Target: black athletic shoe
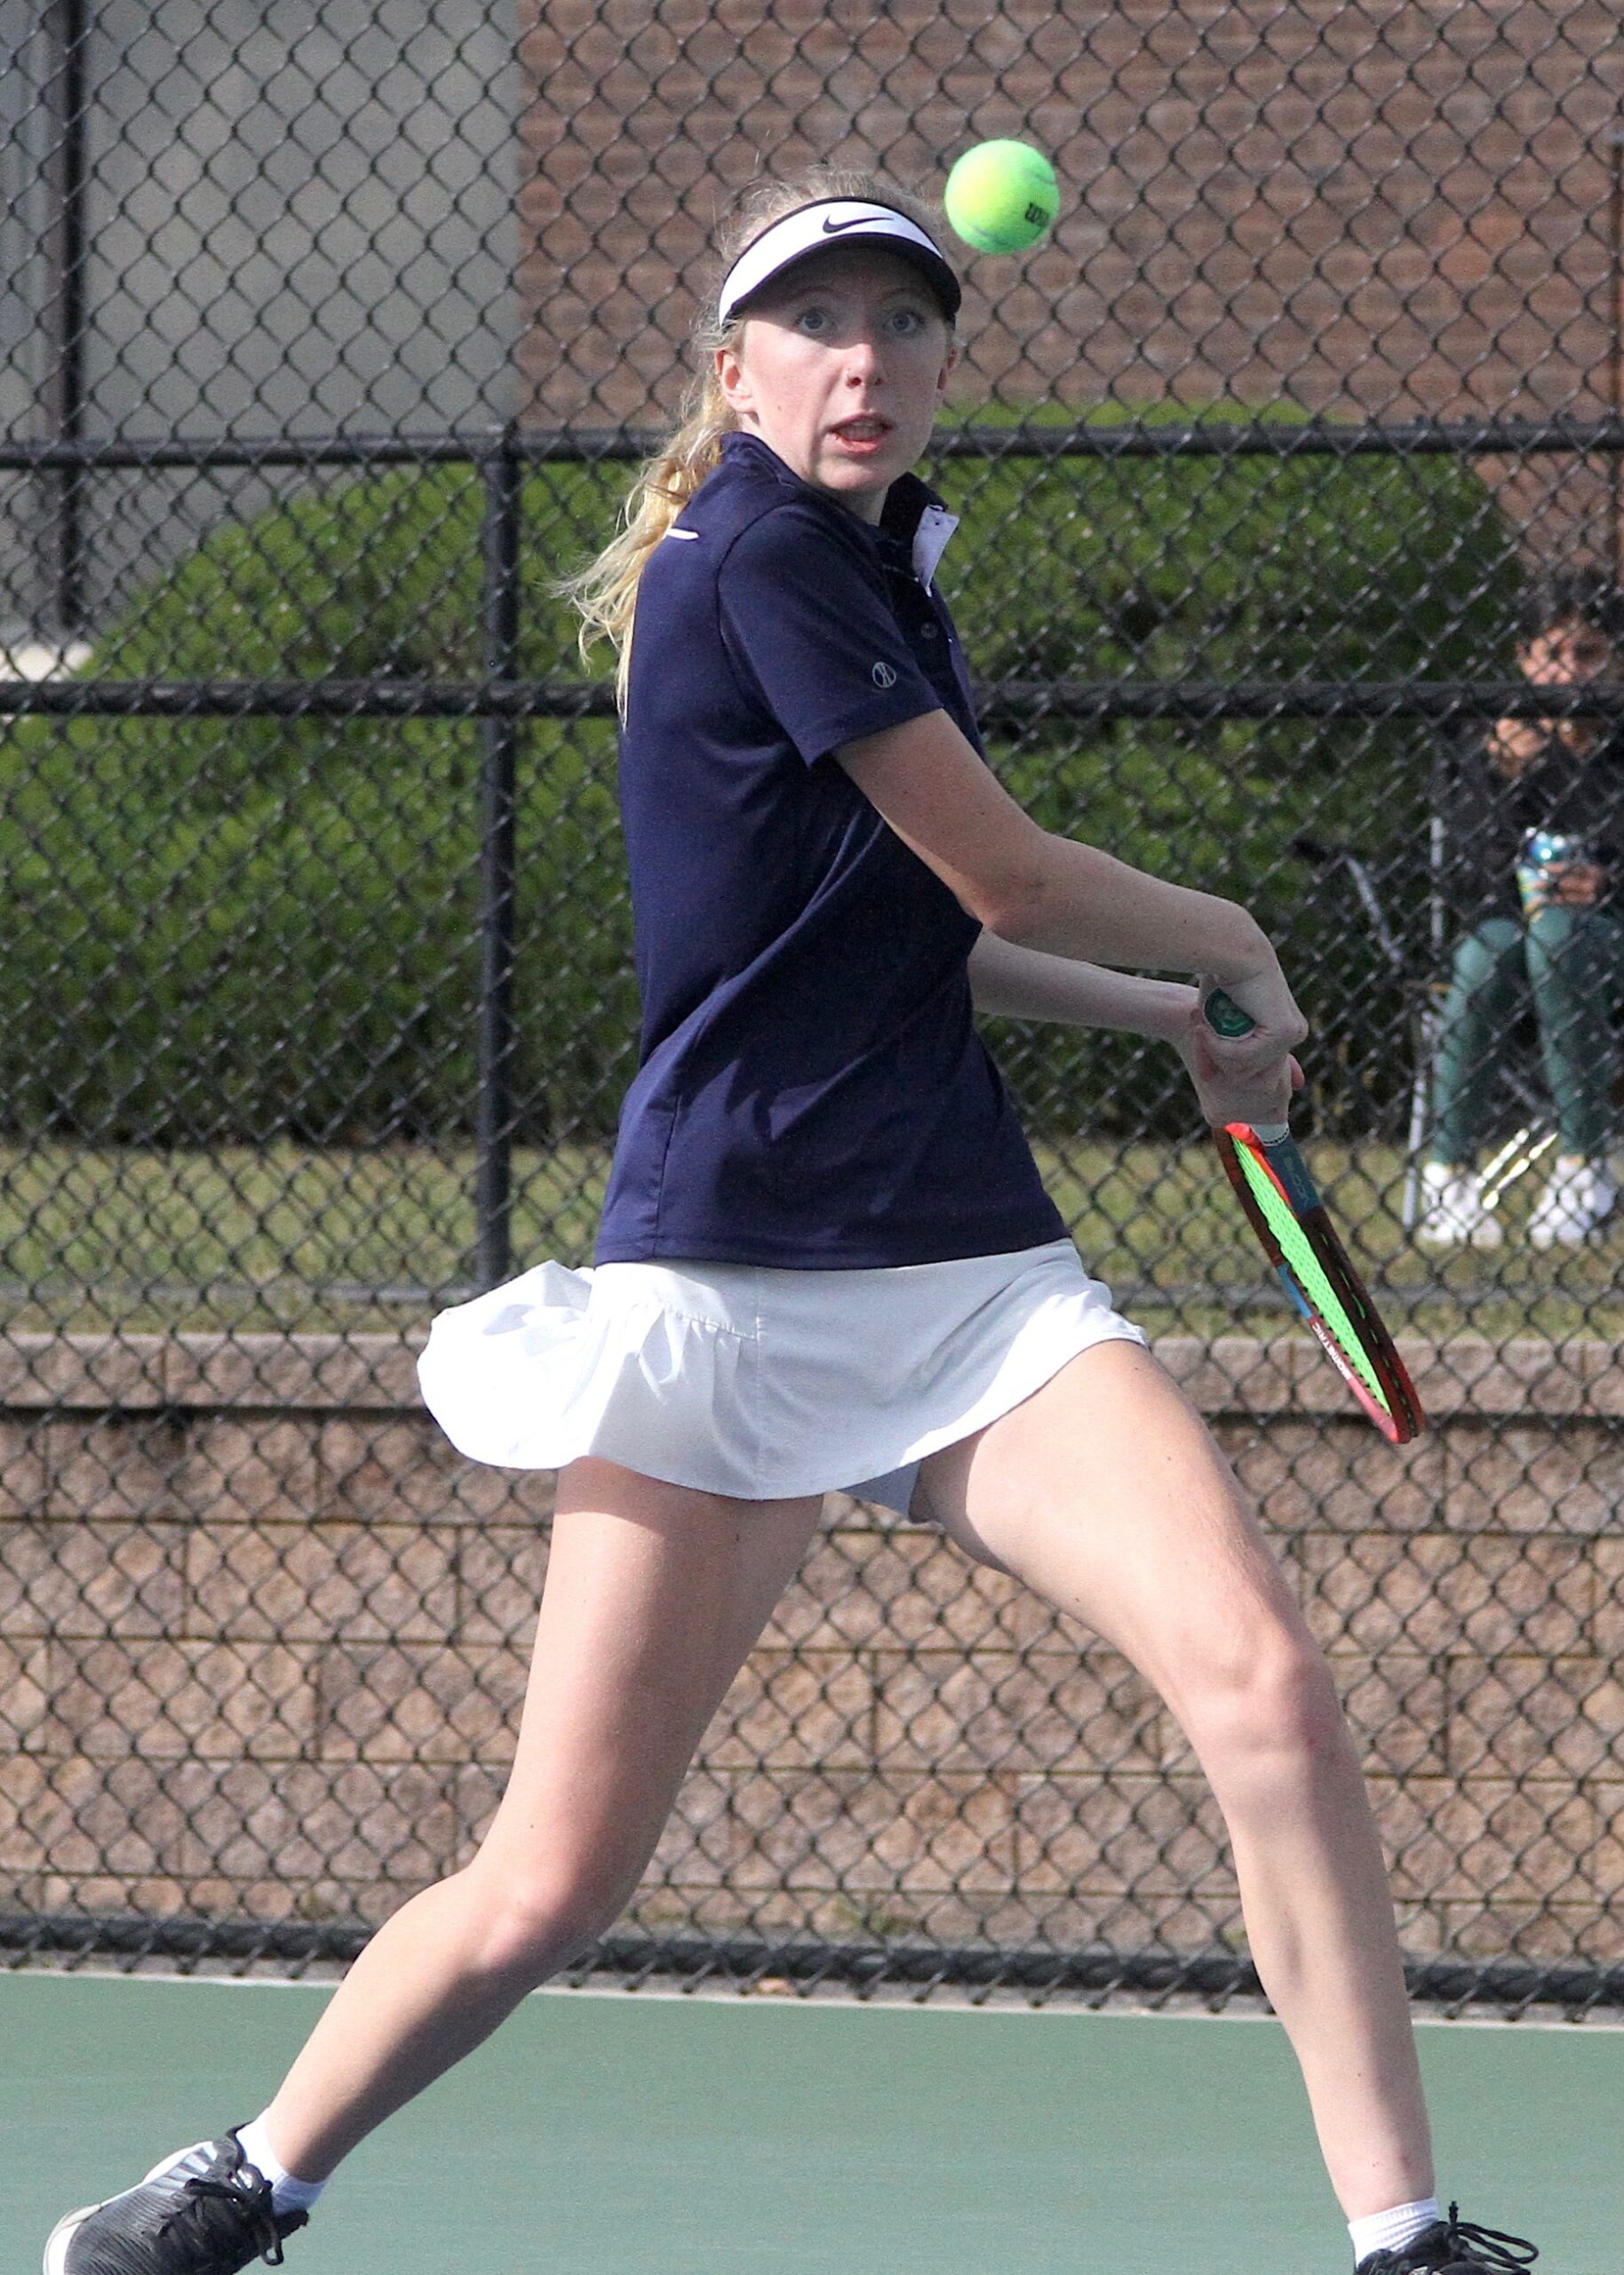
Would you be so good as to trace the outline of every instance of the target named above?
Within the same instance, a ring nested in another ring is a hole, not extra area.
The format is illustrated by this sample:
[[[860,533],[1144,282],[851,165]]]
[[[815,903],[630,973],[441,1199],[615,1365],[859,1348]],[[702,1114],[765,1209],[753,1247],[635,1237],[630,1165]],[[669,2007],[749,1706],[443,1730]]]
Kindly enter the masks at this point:
[[[1379,2250],[1359,2263],[1354,2275],[1504,2275],[1531,2267],[1540,2255],[1532,2243],[1460,2220],[1457,2205],[1451,2204],[1447,2221],[1437,2221],[1400,2250]]]
[[[235,2135],[169,2156],[141,2183],[107,2201],[70,2214],[54,2228],[44,2250],[44,2275],[235,2275],[257,2258],[275,2266],[283,2263],[282,2240],[308,2222],[306,2212],[274,2213],[270,2184],[246,2159]]]

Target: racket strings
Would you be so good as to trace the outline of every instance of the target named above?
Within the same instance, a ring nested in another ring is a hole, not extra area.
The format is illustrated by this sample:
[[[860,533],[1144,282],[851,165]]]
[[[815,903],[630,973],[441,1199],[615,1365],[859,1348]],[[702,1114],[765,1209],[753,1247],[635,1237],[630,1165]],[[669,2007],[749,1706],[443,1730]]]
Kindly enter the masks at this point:
[[[1229,1175],[1289,1296],[1360,1403],[1390,1442],[1404,1443],[1421,1433],[1425,1424],[1418,1399],[1378,1313],[1330,1222],[1290,1137],[1270,1142],[1242,1123],[1216,1134]]]

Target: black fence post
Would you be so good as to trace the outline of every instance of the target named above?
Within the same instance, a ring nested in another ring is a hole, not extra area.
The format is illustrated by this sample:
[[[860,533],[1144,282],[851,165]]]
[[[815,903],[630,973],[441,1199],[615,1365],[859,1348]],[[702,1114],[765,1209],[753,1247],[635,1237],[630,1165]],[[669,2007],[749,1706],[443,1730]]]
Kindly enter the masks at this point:
[[[1611,166],[1608,282],[1609,310],[1609,379],[1607,410],[1615,422],[1624,416],[1624,129],[1615,128],[1609,139]],[[1609,523],[1607,556],[1614,586],[1624,583],[1624,500],[1620,500],[1624,465],[1616,448],[1608,459]]]
[[[88,175],[88,0],[59,0],[52,13],[56,36],[55,81],[60,133],[57,164],[59,185],[56,246],[54,367],[51,374],[52,418],[57,441],[72,448],[82,441],[84,427],[87,233],[84,211]],[[80,630],[85,622],[84,516],[84,469],[69,456],[57,479],[54,559],[52,565],[52,610],[55,628],[67,635]]]
[[[476,1277],[482,1289],[498,1284],[511,1274],[514,925],[516,879],[516,800],[520,720],[488,712],[481,718],[480,962],[476,1133]],[[522,470],[512,426],[482,463],[483,670],[487,682],[511,684],[518,679],[519,569]]]

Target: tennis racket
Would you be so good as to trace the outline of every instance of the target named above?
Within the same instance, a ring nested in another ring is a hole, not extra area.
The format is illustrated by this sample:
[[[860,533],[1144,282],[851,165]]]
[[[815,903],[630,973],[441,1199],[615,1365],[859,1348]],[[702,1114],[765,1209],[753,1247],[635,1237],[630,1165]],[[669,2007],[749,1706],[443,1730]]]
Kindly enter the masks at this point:
[[[1346,1253],[1287,1124],[1257,1126],[1236,1122],[1212,1132],[1224,1167],[1250,1222],[1294,1307],[1323,1347],[1370,1420],[1391,1444],[1407,1443],[1422,1433],[1427,1421],[1411,1379],[1361,1279]],[[1222,990],[1214,990],[1205,1002],[1205,1015],[1214,1033],[1232,1040],[1248,1034],[1255,1022]]]

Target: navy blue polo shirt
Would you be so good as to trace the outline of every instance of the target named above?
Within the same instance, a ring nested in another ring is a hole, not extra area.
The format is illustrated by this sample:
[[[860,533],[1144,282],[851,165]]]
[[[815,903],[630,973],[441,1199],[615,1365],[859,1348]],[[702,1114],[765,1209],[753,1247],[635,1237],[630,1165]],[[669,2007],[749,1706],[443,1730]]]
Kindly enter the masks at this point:
[[[914,476],[894,483],[878,530],[800,480],[758,438],[730,435],[722,458],[645,564],[638,595],[619,777],[643,1015],[640,1068],[625,1099],[596,1254],[599,1262],[693,1259],[824,1269],[908,1265],[1020,1249],[1064,1234],[999,1078],[974,1025],[966,963],[980,926],[879,816],[832,754],[841,745],[944,708],[979,749],[967,675],[949,615],[927,581],[949,521]]]

